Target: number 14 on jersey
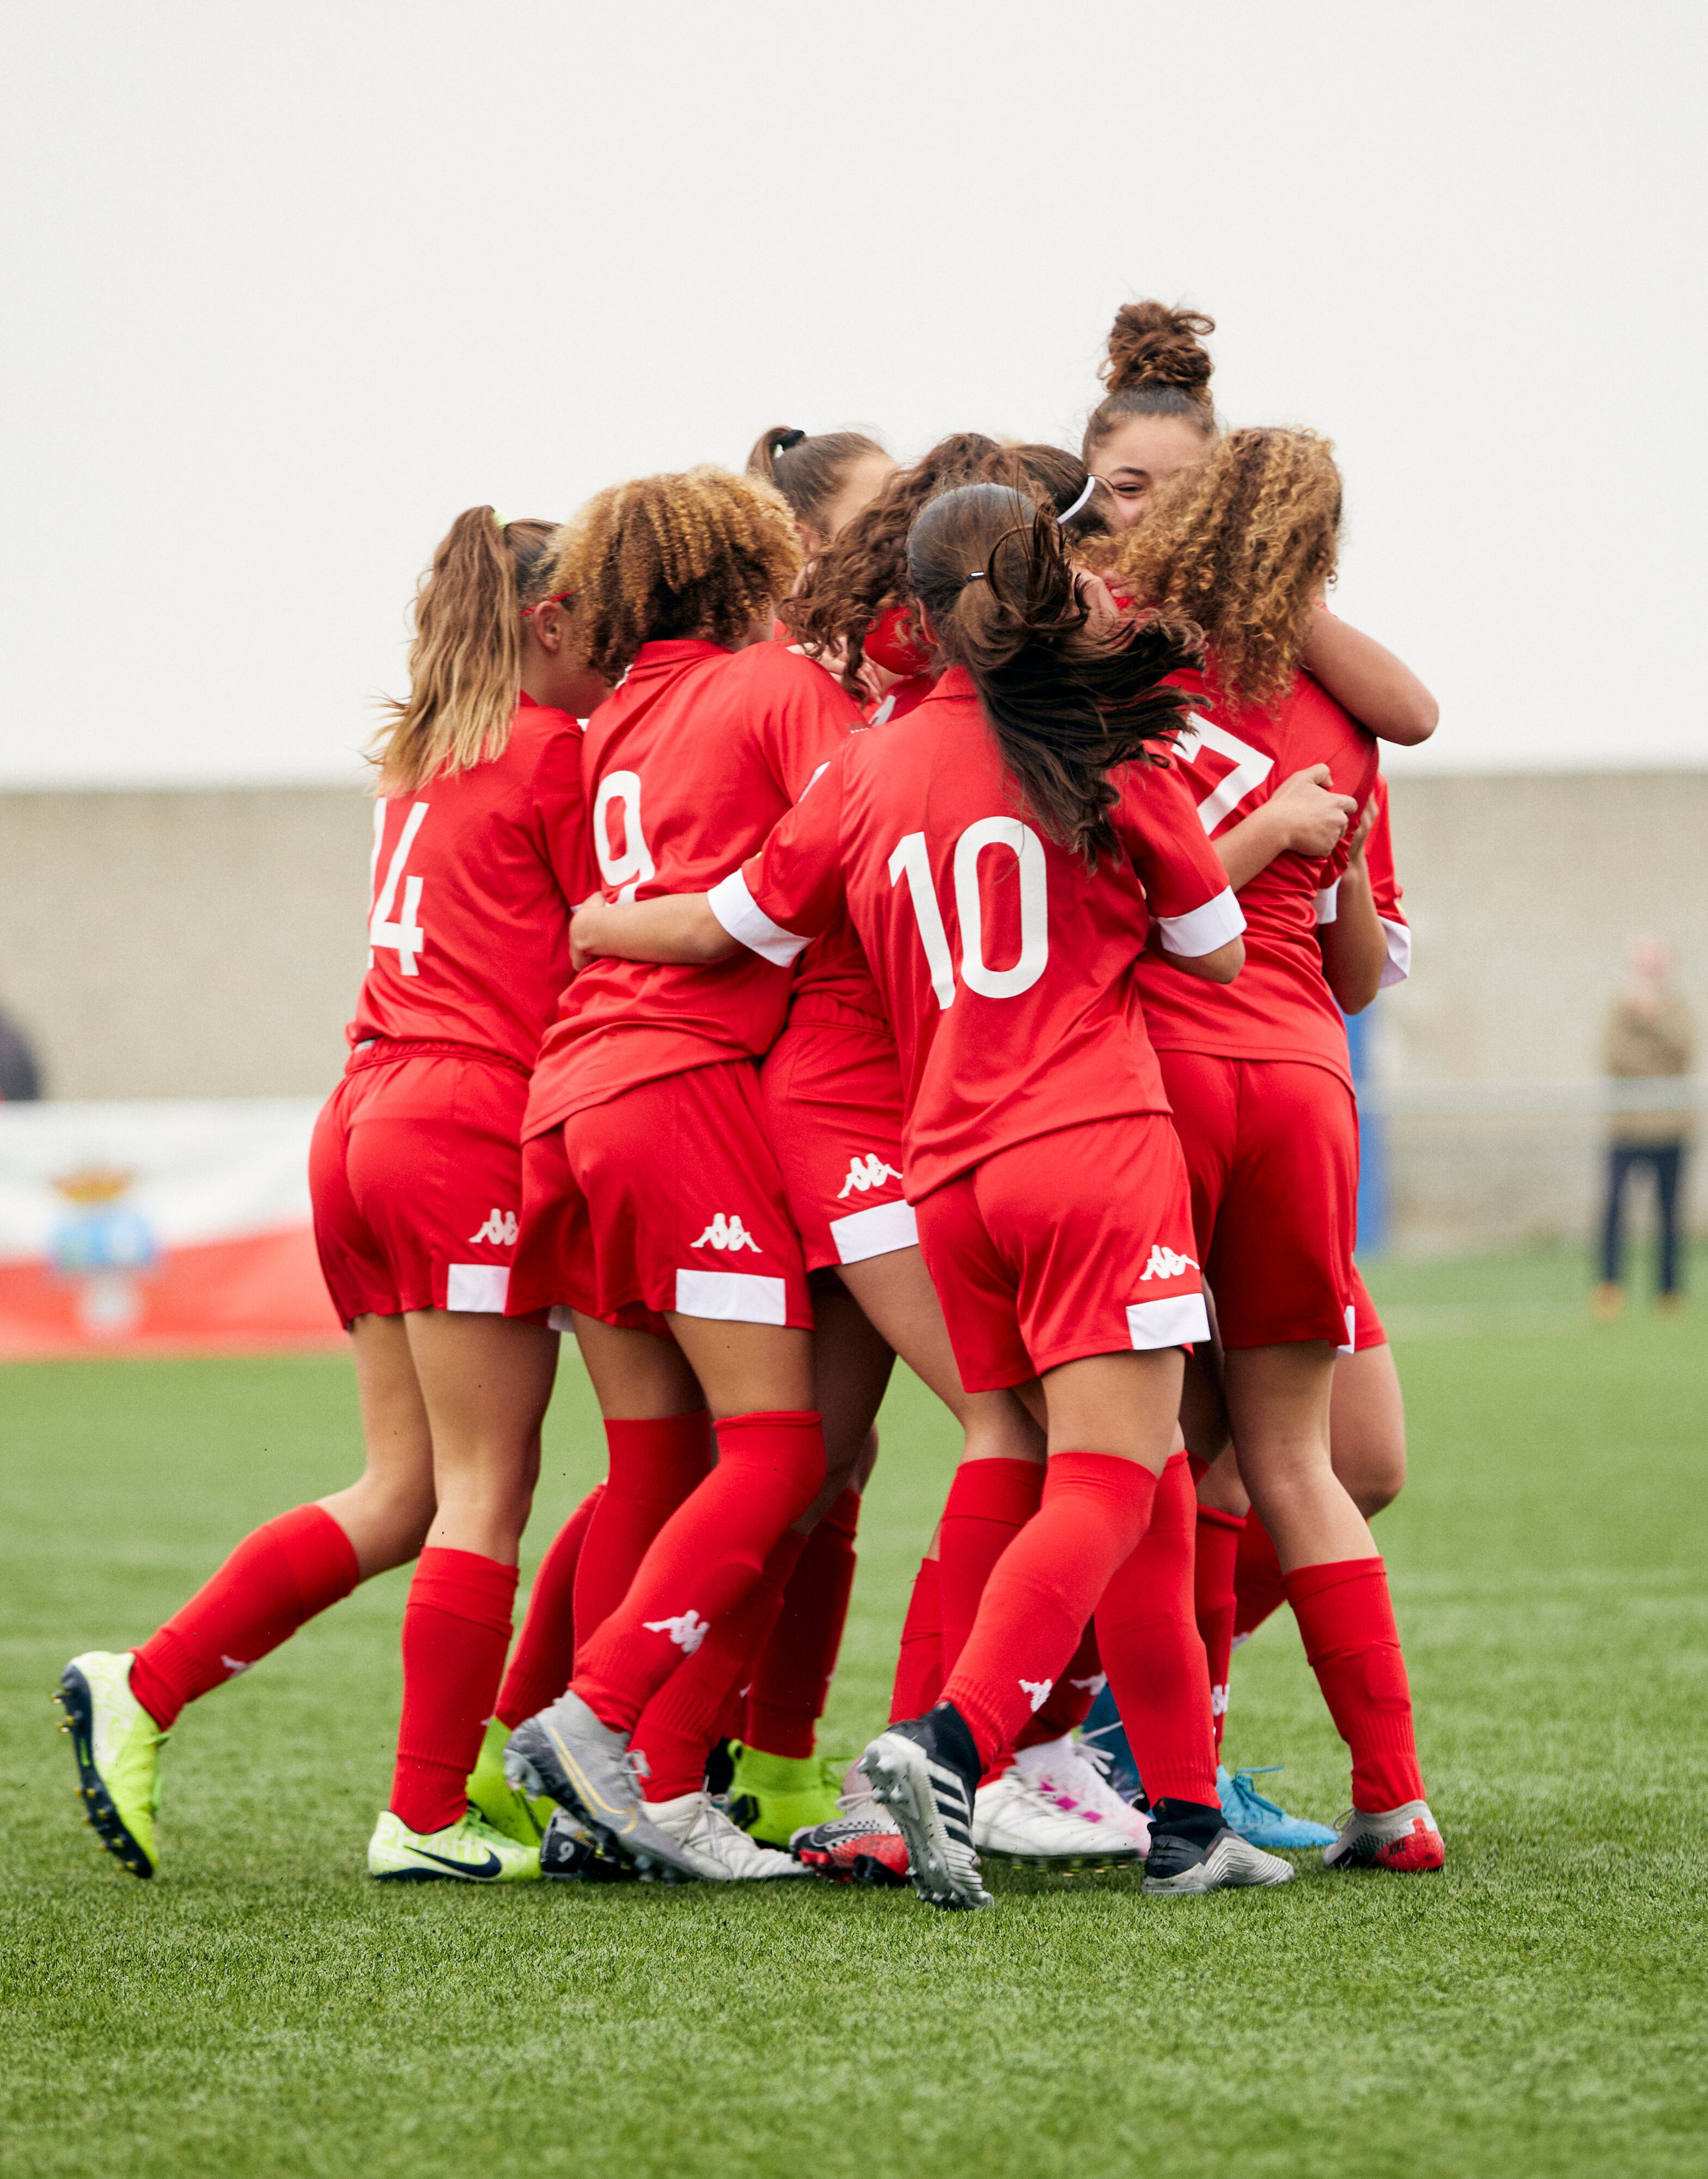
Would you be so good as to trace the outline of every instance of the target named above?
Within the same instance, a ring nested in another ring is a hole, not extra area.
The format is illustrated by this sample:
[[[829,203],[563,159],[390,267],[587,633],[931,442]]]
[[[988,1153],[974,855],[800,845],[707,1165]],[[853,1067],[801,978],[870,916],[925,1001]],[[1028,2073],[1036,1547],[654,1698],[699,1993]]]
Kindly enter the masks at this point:
[[[378,949],[396,949],[401,974],[410,978],[419,974],[419,959],[426,942],[419,916],[424,879],[406,872],[409,856],[430,806],[424,801],[412,804],[386,869],[382,887],[373,899],[369,927],[370,968]],[[370,870],[370,893],[377,875],[383,847],[387,810],[392,805],[382,798],[375,804]],[[402,895],[402,912],[391,919],[401,884]]]

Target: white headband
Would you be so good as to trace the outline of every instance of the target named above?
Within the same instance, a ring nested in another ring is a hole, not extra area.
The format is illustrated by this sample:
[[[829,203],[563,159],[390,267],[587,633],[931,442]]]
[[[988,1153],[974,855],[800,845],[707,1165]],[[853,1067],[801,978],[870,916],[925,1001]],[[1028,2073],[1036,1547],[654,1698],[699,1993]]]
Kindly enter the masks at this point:
[[[1064,526],[1081,511],[1092,497],[1098,480],[1096,477],[1088,474],[1085,485],[1071,505],[1057,516],[1058,526]]]

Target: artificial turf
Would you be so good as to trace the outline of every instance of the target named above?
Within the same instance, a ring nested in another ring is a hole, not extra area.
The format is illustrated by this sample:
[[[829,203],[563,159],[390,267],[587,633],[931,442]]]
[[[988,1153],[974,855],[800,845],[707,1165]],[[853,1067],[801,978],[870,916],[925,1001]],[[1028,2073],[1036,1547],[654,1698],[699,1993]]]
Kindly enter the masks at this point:
[[[1537,1257],[1374,1276],[1393,1311],[1411,1423],[1412,1482],[1380,1526],[1409,1652],[1426,1776],[1450,1855],[1440,1878],[1330,1875],[1306,1855],[1291,1886],[1188,1902],[1144,1899],[1131,1878],[994,1876],[994,1911],[950,1918],[898,1894],[826,1887],[377,1887],[361,1871],[397,1716],[402,1573],[373,1583],[249,1675],[188,1712],[167,1749],[160,1877],[128,1878],[76,1822],[70,1759],[47,1697],[68,1654],[140,1639],[250,1525],[346,1480],[359,1453],[351,1376],[341,1359],[54,1364],[0,1369],[0,1666],[6,1847],[0,1886],[0,2169],[8,2173],[435,2175],[512,2170],[632,2179],[663,2175],[1099,2175],[1182,2168],[1256,2175],[1676,2174],[1708,2171],[1708,2009],[1704,1995],[1708,1358],[1699,1318],[1587,1326],[1575,1262]],[[945,1422],[910,1380],[891,1393],[827,1745],[851,1750],[881,1717],[907,1581],[940,1501],[954,1449]],[[1236,1658],[1228,1749],[1235,1761],[1283,1760],[1289,1804],[1332,1819],[1345,1798],[1344,1761],[1284,1614]],[[598,1471],[598,1426],[571,1351],[555,1406],[528,1562]]]

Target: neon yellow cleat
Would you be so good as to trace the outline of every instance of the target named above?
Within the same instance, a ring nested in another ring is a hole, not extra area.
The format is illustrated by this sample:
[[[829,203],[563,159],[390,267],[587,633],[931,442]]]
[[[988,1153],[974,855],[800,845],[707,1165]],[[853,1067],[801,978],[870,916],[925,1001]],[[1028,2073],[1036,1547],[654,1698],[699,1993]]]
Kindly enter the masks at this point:
[[[546,1798],[532,1799],[510,1784],[504,1773],[503,1758],[511,1730],[495,1717],[488,1721],[476,1765],[468,1781],[468,1798],[472,1809],[495,1830],[519,1844],[537,1848],[556,1809],[556,1803]]]
[[[66,1713],[63,1729],[71,1733],[79,1781],[77,1790],[87,1819],[108,1852],[133,1875],[150,1879],[159,1865],[154,1824],[159,1804],[158,1752],[167,1737],[129,1690],[133,1653],[89,1652],[73,1659],[64,1669],[54,1699]]]
[[[841,1782],[839,1766],[825,1757],[785,1758],[737,1743],[733,1749],[735,1763],[728,1798],[732,1816],[753,1837],[763,1842],[786,1848],[795,1832],[828,1822],[837,1814]]]
[[[479,1883],[501,1883],[538,1880],[541,1874],[538,1844],[523,1845],[495,1829],[471,1808],[460,1820],[430,1835],[415,1834],[389,1810],[381,1812],[368,1848],[368,1867],[370,1876],[387,1880],[457,1880]]]

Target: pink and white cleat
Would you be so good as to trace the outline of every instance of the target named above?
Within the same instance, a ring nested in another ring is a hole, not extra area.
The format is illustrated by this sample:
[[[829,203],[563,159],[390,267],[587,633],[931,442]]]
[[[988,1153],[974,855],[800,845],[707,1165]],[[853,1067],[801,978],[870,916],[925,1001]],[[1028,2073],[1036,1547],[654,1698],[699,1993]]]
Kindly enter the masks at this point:
[[[1019,1751],[1015,1764],[1055,1808],[1096,1829],[1112,1843],[1120,1841],[1120,1850],[1148,1855],[1152,1830],[1147,1815],[1125,1802],[1108,1781],[1111,1755],[1099,1746],[1064,1735],[1059,1740]]]

